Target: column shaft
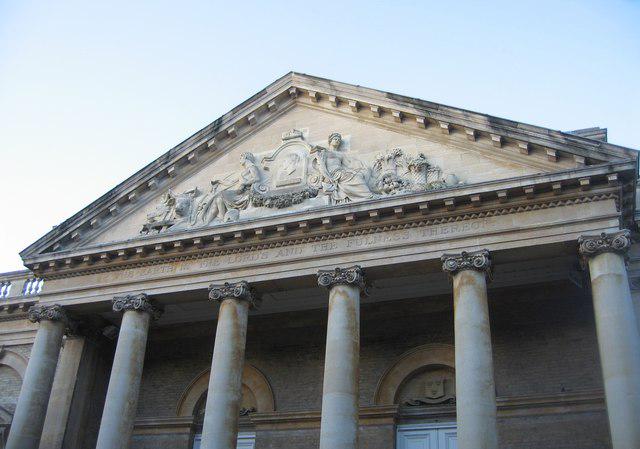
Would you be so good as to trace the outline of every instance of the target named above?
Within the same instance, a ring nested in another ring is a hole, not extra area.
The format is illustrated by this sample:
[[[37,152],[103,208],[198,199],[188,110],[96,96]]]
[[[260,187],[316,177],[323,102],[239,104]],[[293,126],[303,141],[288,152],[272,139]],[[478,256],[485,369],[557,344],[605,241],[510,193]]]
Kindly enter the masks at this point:
[[[96,449],[128,449],[136,415],[139,390],[141,379],[146,348],[148,330],[151,316],[148,312],[136,310],[126,310],[123,315],[102,417],[97,442]]]
[[[61,449],[62,447],[75,386],[78,371],[84,347],[85,341],[85,337],[68,337],[65,342],[60,355],[51,393],[42,434],[42,441],[40,442],[39,449]]]
[[[42,319],[39,326],[32,349],[15,412],[6,448],[11,449],[38,449],[56,368],[65,328],[65,322]]]
[[[463,449],[494,449],[498,447],[497,438],[496,405],[491,341],[485,273],[468,269],[453,274],[456,380],[456,404],[458,435],[458,448]]]
[[[354,449],[358,448],[359,384],[360,315],[360,288],[355,285],[338,284],[331,287],[329,295],[329,307],[323,387],[320,445],[320,449]]]
[[[239,417],[242,395],[242,374],[244,366],[244,358],[248,316],[249,302],[245,300],[231,297],[222,300],[219,311],[206,406],[203,427],[202,449],[236,449]]]
[[[590,257],[589,264],[595,318],[612,442],[613,449],[640,448],[640,338],[630,291],[625,263],[623,255],[612,252],[606,252]]]

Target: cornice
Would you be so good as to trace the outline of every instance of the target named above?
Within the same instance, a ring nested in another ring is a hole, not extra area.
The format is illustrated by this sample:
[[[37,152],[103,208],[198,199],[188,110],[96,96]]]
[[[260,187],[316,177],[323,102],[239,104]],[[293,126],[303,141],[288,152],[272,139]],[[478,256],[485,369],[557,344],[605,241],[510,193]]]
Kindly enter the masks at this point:
[[[346,220],[332,222],[329,228],[323,227],[322,223],[316,223],[320,229],[315,231],[301,230],[299,224],[297,230],[288,231],[286,235],[282,235],[275,229],[272,235],[265,237],[257,237],[256,232],[265,228],[253,228],[254,235],[250,236],[247,231],[242,241],[233,240],[223,244],[215,243],[212,236],[200,242],[202,246],[189,250],[174,250],[167,253],[148,254],[121,260],[117,264],[117,258],[64,270],[49,271],[40,275],[47,279],[56,279],[128,269],[232,254],[236,254],[314,242],[322,242],[354,236],[360,236],[390,231],[450,223],[454,223],[481,218],[498,216],[612,199],[618,202],[618,195],[614,188],[607,191],[576,195],[567,195],[563,198],[548,197],[534,202],[526,202],[503,205],[499,203],[476,210],[471,206],[459,211],[443,211],[430,217],[425,216],[417,210],[411,213],[407,210],[405,216],[399,219],[393,215],[362,218],[362,223],[349,225]],[[307,229],[309,222],[304,222]]]
[[[293,83],[303,93],[316,92],[315,102],[319,103],[324,99],[334,104],[336,95],[338,100],[350,99],[360,101],[361,106],[374,105],[383,108],[386,112],[399,111],[420,117],[420,114],[428,113],[426,118],[439,122],[468,127],[478,132],[500,131],[503,137],[518,139],[528,137],[537,140],[528,142],[563,150],[573,149],[579,151],[586,149],[602,152],[602,155],[625,159],[637,159],[636,151],[622,146],[587,138],[564,132],[472,111],[374,89],[297,73],[293,73]]]
[[[508,144],[516,151],[528,156],[533,150],[545,154],[549,161],[555,162],[560,158],[572,157],[577,167],[605,162],[633,161],[634,166],[638,156],[635,151],[622,147],[573,135],[425,101],[292,72],[277,80],[210,124],[173,148],[57,227],[21,252],[21,256],[26,263],[30,263],[46,250],[57,252],[56,243],[63,239],[76,239],[114,221],[118,215],[131,209],[142,197],[180,174],[187,172],[232,148],[245,136],[252,133],[263,124],[295,104],[321,104],[329,109],[347,105],[354,115],[372,114],[382,122],[389,122],[389,116],[400,127],[411,126],[426,130],[435,127],[447,135],[459,133],[474,141],[483,138],[500,148]]]

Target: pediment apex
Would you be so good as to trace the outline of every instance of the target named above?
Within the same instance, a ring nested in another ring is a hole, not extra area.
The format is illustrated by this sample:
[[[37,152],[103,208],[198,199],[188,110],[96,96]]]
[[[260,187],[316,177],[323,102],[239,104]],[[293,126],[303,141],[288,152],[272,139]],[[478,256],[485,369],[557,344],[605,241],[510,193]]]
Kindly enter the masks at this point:
[[[570,159],[576,168],[612,162],[637,161],[636,151],[597,140],[490,116],[404,96],[320,78],[291,71],[204,128],[194,134],[142,169],[22,251],[21,256],[25,262],[37,259],[43,252],[52,250],[57,242],[66,239],[78,241],[134,204],[141,204],[151,191],[165,189],[172,179],[183,177],[201,165],[207,163],[224,154],[232,147],[296,106],[312,108],[332,113],[354,116],[375,125],[415,133],[430,132],[435,128],[455,139],[462,138],[476,142],[485,151],[491,146],[497,149],[493,157],[514,158],[520,163],[528,157],[536,166],[550,171],[556,162]],[[561,165],[558,170],[567,169]]]

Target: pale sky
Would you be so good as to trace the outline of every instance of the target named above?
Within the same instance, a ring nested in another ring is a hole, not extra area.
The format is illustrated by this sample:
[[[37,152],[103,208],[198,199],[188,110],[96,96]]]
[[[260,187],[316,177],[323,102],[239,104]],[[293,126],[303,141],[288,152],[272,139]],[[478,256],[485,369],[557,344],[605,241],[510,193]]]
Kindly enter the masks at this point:
[[[180,1],[58,1],[0,0],[0,153],[1,157],[0,272],[21,269],[20,250],[179,142],[291,70],[415,97],[555,129],[568,130],[596,126],[608,127],[610,143],[640,148],[640,1],[515,1],[499,2],[389,1],[251,2]]]

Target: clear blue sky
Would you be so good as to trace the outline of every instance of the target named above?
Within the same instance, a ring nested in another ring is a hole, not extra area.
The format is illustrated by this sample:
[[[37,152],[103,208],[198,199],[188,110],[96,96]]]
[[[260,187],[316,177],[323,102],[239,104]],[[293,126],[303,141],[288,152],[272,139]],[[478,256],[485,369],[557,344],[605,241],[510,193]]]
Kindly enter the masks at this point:
[[[391,1],[385,2],[315,1],[305,7],[304,2],[210,2],[54,1],[0,0],[0,148],[1,162],[0,272],[22,268],[17,252],[180,141],[287,72],[293,70],[442,103],[561,130],[598,126],[608,127],[610,142],[640,148],[640,1],[521,1],[495,2]]]

